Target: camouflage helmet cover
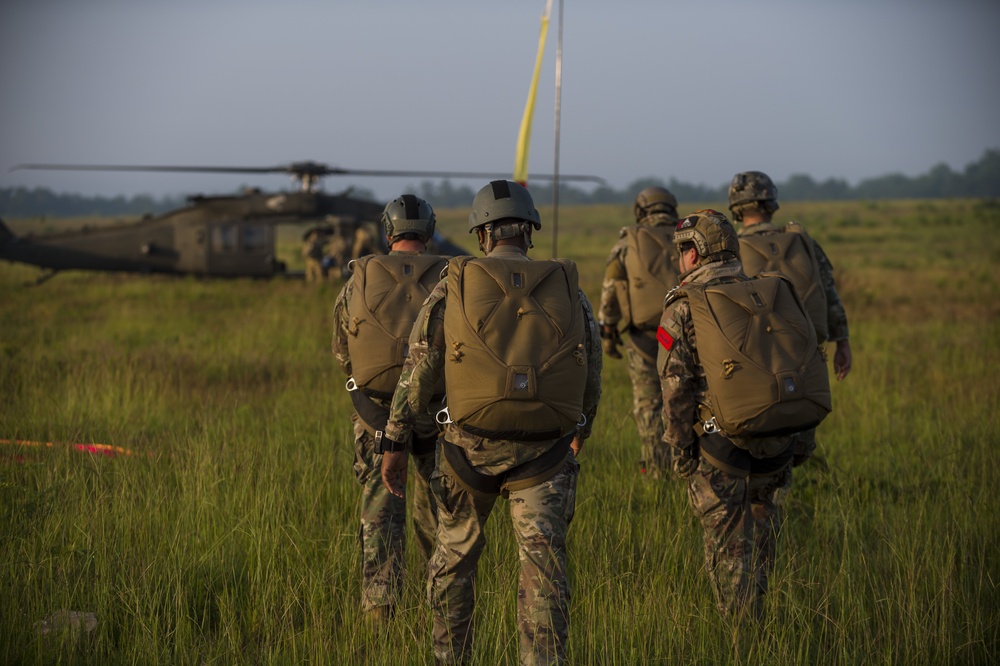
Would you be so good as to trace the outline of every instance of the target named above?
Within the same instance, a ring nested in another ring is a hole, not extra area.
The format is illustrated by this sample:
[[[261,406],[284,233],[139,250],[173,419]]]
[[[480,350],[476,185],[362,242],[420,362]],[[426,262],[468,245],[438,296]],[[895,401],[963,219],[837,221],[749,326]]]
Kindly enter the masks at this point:
[[[736,231],[725,215],[712,209],[704,209],[686,216],[679,221],[674,234],[673,242],[679,249],[686,243],[693,243],[699,256],[712,261],[717,261],[739,257],[739,239]]]
[[[777,211],[777,189],[771,178],[761,171],[747,171],[736,174],[733,178],[728,191],[729,209],[733,210],[736,206],[761,201],[773,202],[773,209]]]
[[[655,213],[663,213],[675,218],[677,214],[676,210],[678,203],[676,197],[666,188],[657,186],[645,187],[638,193],[634,201],[633,211],[636,223],[644,218]]]
[[[474,199],[469,219],[469,233],[473,232],[477,227],[511,218],[531,224],[536,230],[541,228],[540,216],[527,189],[516,182],[504,180],[495,180],[480,189]]]
[[[412,194],[404,194],[389,202],[384,209],[381,220],[386,236],[390,241],[403,234],[410,233],[417,235],[425,242],[433,236],[436,223],[436,218],[433,209],[428,202]]]

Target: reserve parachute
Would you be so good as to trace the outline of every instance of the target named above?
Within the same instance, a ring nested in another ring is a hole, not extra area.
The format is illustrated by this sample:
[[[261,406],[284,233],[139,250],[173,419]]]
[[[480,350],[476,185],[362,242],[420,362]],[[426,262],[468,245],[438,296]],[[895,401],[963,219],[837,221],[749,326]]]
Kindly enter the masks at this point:
[[[802,226],[794,221],[785,226],[783,232],[771,233],[748,233],[739,237],[741,260],[746,274],[751,276],[763,273],[778,273],[788,278],[803,302],[817,333],[818,339],[822,342],[828,339],[828,304],[813,243]]]
[[[471,434],[497,439],[541,441],[558,439],[576,430],[581,418],[587,370],[583,344],[585,325],[578,289],[578,273],[574,263],[567,260],[528,261],[494,257],[456,257],[449,262],[445,320],[445,379],[449,419]]]
[[[733,438],[759,438],[793,433],[817,426],[832,409],[828,372],[814,329],[798,296],[786,278],[771,274],[743,281],[714,284],[684,284],[670,295],[668,304],[681,297],[688,297],[697,343],[697,353],[705,372],[708,388],[706,406],[711,414],[700,426],[706,433],[720,432]]]

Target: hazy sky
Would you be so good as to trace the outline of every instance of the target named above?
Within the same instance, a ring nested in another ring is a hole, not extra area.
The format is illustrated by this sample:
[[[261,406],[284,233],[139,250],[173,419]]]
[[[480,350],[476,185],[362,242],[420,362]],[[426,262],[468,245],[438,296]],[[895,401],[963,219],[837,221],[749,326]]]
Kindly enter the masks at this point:
[[[469,0],[5,0],[0,9],[0,187],[43,186],[59,191],[106,194],[228,192],[242,183],[282,189],[287,177],[9,172],[20,162],[270,166],[309,159],[349,169],[512,170],[515,144],[533,67],[544,0],[473,1]],[[958,171],[1000,142],[1000,2],[981,0],[718,0],[675,2],[649,0],[564,0],[561,172],[599,174],[617,188],[645,175],[719,186],[739,170],[758,169],[781,181],[794,173],[859,180],[892,172],[916,175],[943,161]],[[554,157],[554,90],[557,18],[554,8],[536,110],[530,165],[535,173],[552,172]],[[418,179],[335,178],[326,180],[328,192],[356,183],[388,199]]]

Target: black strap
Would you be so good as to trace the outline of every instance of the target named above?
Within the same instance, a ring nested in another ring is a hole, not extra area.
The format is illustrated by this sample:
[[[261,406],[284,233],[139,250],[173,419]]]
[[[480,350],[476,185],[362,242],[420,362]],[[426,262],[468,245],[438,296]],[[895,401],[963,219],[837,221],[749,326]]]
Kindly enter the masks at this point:
[[[362,389],[357,389],[349,392],[355,410],[361,420],[372,430],[377,433],[384,431],[389,418],[389,409],[375,402],[367,395],[365,395]]]
[[[557,441],[546,452],[534,459],[498,475],[483,474],[475,470],[469,461],[464,449],[442,438],[442,446],[445,457],[460,484],[470,491],[488,495],[499,495],[505,486],[537,478],[539,483],[554,475],[565,459],[576,432],[572,432]]]
[[[534,442],[549,441],[557,439],[560,435],[560,431],[556,429],[544,431],[512,430],[490,430],[467,425],[462,425],[461,429],[472,435],[497,440],[508,440],[524,442]]]

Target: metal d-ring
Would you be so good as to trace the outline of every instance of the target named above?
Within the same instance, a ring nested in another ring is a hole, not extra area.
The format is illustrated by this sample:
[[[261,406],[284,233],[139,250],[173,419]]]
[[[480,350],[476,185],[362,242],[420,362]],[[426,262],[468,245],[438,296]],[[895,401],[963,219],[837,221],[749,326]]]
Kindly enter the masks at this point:
[[[449,410],[447,405],[435,414],[435,421],[440,425],[445,425],[453,423],[452,419],[451,419]]]

